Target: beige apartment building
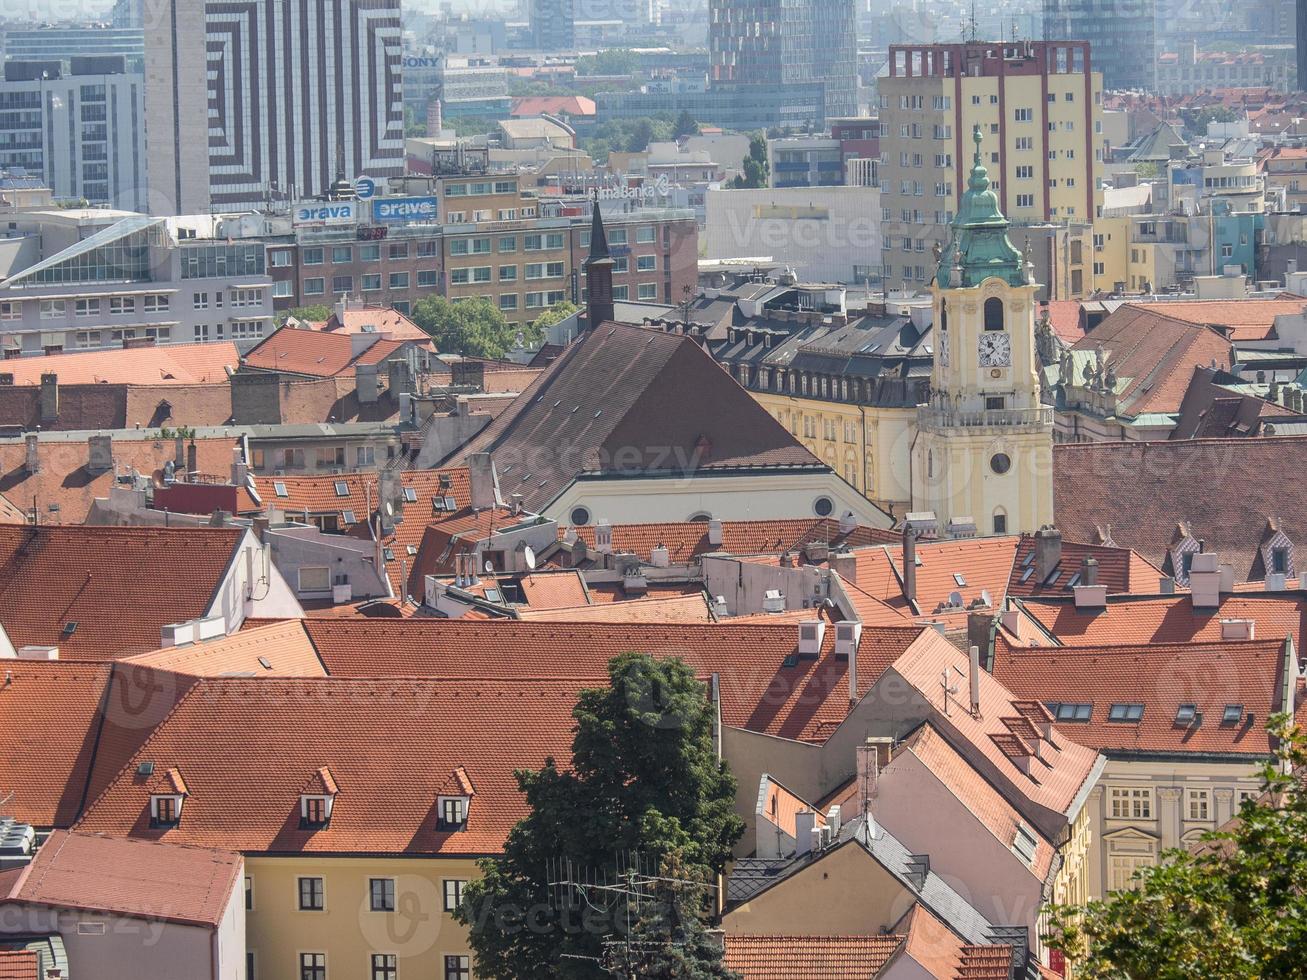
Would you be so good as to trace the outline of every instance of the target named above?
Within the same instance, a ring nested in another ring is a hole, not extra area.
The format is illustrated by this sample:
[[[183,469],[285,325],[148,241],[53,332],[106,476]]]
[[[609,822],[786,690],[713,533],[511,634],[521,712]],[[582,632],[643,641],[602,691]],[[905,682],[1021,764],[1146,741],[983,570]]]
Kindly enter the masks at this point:
[[[971,42],[952,44],[891,46],[888,75],[879,79],[883,272],[886,289],[924,290],[934,271],[932,247],[945,244],[972,162],[971,132],[979,124],[985,137],[984,160],[1002,211],[1012,223],[1014,245],[1025,247],[1020,225],[1092,223],[1101,199],[1094,184],[1103,155],[1101,74],[1093,70],[1088,43],[1068,41]]]

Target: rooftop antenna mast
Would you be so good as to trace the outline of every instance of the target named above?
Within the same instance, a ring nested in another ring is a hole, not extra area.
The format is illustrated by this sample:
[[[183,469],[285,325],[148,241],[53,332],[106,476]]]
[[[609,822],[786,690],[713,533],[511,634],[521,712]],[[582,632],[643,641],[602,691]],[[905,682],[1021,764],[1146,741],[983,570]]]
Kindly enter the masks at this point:
[[[978,31],[977,26],[976,7],[975,0],[972,0],[970,11],[970,15],[968,27],[968,40],[973,42],[977,40]]]

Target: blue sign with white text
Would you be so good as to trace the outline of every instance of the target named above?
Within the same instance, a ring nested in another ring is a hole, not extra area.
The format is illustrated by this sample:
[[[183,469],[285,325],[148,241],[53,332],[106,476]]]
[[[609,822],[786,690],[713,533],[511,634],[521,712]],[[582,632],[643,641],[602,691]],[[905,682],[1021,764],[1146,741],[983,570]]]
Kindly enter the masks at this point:
[[[374,199],[372,206],[374,223],[402,223],[435,221],[437,213],[437,199],[433,196],[386,198]]]

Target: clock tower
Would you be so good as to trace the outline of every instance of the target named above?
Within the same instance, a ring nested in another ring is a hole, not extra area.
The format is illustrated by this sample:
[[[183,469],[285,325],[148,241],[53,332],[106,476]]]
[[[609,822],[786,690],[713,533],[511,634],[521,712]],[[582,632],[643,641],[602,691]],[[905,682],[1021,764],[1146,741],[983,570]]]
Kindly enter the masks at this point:
[[[981,158],[981,130],[975,127],[973,164],[947,246],[940,253],[932,291],[934,303],[934,360],[930,401],[918,408],[918,432],[912,452],[913,511],[934,511],[941,535],[973,523],[977,534],[1032,532],[1052,521],[1052,409],[1041,404],[1034,307],[1037,288],[1032,267],[1008,238],[1009,223],[1001,211]]]

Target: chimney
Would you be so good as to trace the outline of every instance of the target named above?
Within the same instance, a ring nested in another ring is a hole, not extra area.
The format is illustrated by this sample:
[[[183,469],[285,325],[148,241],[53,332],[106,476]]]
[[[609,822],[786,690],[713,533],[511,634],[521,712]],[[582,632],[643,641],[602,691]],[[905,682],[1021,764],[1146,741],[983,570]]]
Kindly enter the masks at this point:
[[[184,470],[186,467],[186,459],[185,442],[182,436],[176,436],[174,442],[174,457],[173,462],[177,470]]]
[[[1215,608],[1220,606],[1220,573],[1218,555],[1214,552],[1200,552],[1192,556],[1189,578],[1192,604],[1194,608]]]
[[[1219,572],[1219,591],[1225,595],[1234,591],[1234,572],[1232,564],[1228,563],[1221,563],[1218,568]]]
[[[1090,586],[1078,585],[1073,588],[1074,598],[1074,605],[1077,610],[1096,610],[1103,609],[1107,606],[1106,586],[1098,585]]]
[[[870,815],[873,800],[877,796],[879,776],[882,769],[890,762],[892,755],[892,739],[885,737],[868,737],[856,749],[856,779],[858,815]]]
[[[903,542],[902,546],[903,562],[903,596],[914,607],[916,603],[916,534],[912,527],[905,525],[903,529]]]
[[[1159,578],[1159,593],[1163,595],[1175,595],[1175,581],[1174,577],[1168,576],[1163,576]]]
[[[816,813],[810,810],[802,809],[795,814],[795,836],[796,844],[795,857],[802,857],[812,852],[812,845],[813,831],[816,826]]]
[[[387,469],[380,472],[378,483],[378,504],[383,517],[383,524],[389,526],[402,517],[404,505],[404,494],[399,472]]]
[[[612,528],[606,518],[600,518],[595,526],[595,551],[601,554],[610,554],[612,551]]]
[[[25,437],[25,467],[27,472],[34,475],[40,472],[39,436],[34,433],[27,433]]]
[[[39,406],[41,423],[46,424],[54,422],[59,417],[59,392],[58,377],[56,373],[42,373],[40,380]]]
[[[857,671],[857,650],[860,642],[862,622],[845,620],[835,623],[836,636],[834,653],[837,658],[844,657],[849,660],[848,683],[850,704],[856,704],[859,699],[859,693]]]
[[[709,545],[720,546],[723,544],[723,525],[721,520],[713,518],[708,521],[708,527],[707,532]]]
[[[379,333],[360,332],[349,335],[351,348],[351,360],[356,359],[378,342],[383,336]]]
[[[845,549],[831,553],[828,559],[828,564],[831,570],[837,574],[845,581],[856,584],[857,578],[857,569],[856,558],[852,551]]]
[[[88,458],[87,469],[92,472],[100,473],[113,468],[112,434],[95,434],[88,438]]]
[[[349,308],[349,301],[348,294],[342,294],[335,303],[333,311],[340,327],[344,326],[344,317]]]
[[[494,462],[489,453],[476,453],[467,456],[471,497],[471,506],[476,510],[486,510],[495,507],[501,499]]]
[[[519,492],[515,492],[510,495],[511,509],[514,516],[520,516],[524,511],[524,495]]]
[[[186,451],[187,455],[186,466],[187,472],[193,474],[198,472],[198,456],[197,447],[193,438],[189,443]]]
[[[1097,560],[1091,557],[1085,557],[1082,563],[1080,583],[1082,585],[1093,586],[1098,584],[1098,564]]]
[[[389,377],[388,383],[391,396],[398,399],[401,394],[410,394],[414,393],[409,365],[406,360],[398,359],[387,362]]]
[[[442,104],[440,98],[434,98],[428,101],[427,112],[427,137],[437,137],[443,128],[442,109]]]
[[[970,710],[973,717],[978,717],[980,713],[980,648],[972,644],[969,649],[969,677],[970,699]]]
[[[1054,571],[1060,563],[1062,548],[1062,534],[1057,528],[1050,526],[1045,526],[1036,531],[1034,536],[1035,544],[1035,572],[1038,583],[1042,584]]]
[[[238,445],[233,448],[233,459],[231,467],[231,484],[238,487],[245,485],[248,474],[248,468],[244,458],[244,454],[242,446]]]
[[[651,550],[650,559],[651,565],[656,568],[665,568],[669,567],[670,561],[670,556],[669,549],[660,542]]]
[[[379,366],[375,364],[357,364],[355,368],[356,393],[360,404],[373,404],[378,401],[380,392],[379,377]]]
[[[992,612],[984,610],[970,610],[967,617],[967,643],[980,649],[987,662],[990,655],[995,621],[995,617]]]

